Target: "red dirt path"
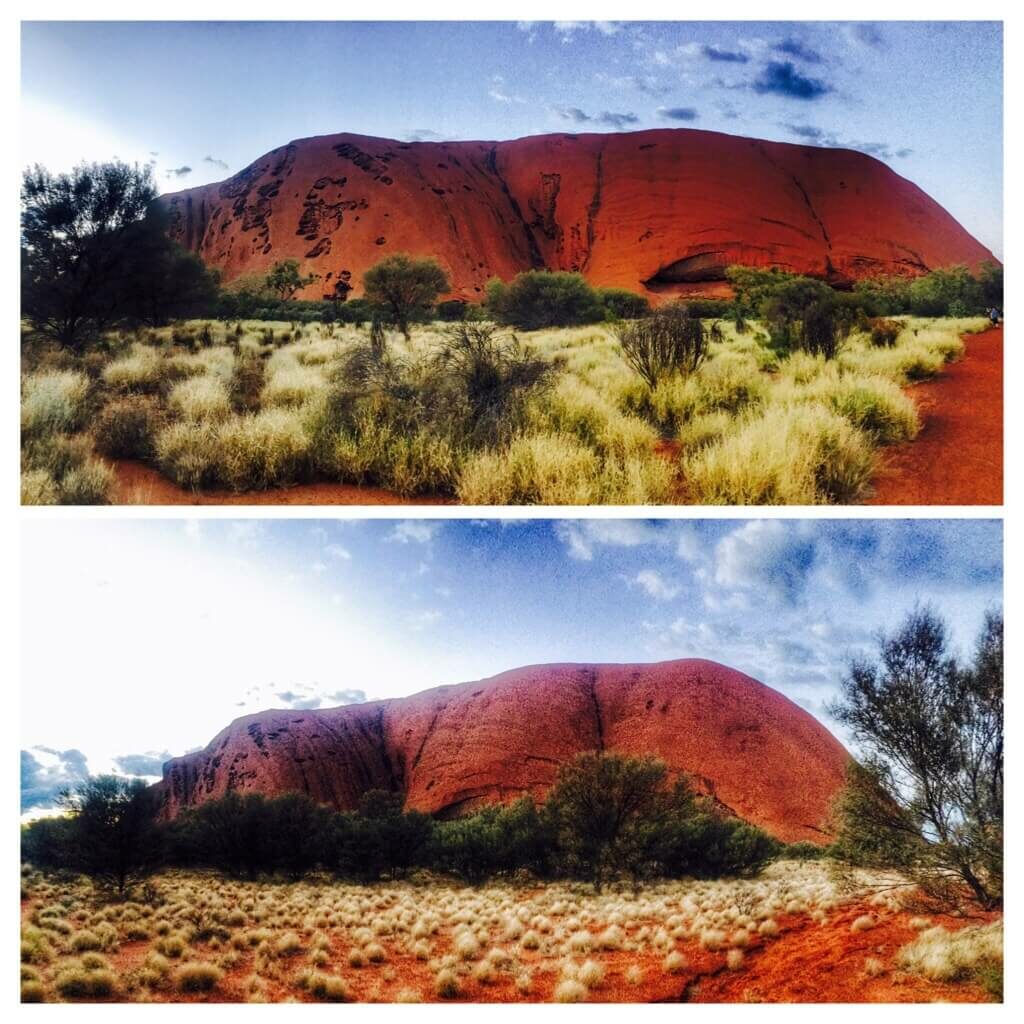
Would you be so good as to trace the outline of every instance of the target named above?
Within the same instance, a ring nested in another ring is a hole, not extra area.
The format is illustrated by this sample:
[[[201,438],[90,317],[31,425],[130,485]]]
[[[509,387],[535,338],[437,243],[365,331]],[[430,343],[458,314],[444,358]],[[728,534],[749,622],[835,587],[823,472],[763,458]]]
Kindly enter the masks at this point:
[[[978,334],[964,336],[966,355],[935,380],[914,386],[909,392],[922,414],[925,425],[916,439],[887,451],[874,484],[875,494],[865,503],[877,505],[1001,505],[1003,500],[1003,327],[997,326]]]
[[[114,461],[116,479],[115,504],[140,504],[161,506],[180,505],[435,505],[447,503],[445,499],[433,496],[419,496],[407,498],[381,488],[326,482],[319,482],[240,493],[227,490],[191,491],[178,486],[144,463],[131,460]]]

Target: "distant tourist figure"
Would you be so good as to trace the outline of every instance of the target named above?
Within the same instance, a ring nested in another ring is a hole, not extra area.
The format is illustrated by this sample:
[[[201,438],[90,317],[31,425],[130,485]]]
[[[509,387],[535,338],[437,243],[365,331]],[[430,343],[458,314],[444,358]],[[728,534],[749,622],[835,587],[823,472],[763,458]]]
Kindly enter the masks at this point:
[[[999,323],[1000,315],[998,309],[993,307],[988,310],[988,314],[990,321],[993,326]]]

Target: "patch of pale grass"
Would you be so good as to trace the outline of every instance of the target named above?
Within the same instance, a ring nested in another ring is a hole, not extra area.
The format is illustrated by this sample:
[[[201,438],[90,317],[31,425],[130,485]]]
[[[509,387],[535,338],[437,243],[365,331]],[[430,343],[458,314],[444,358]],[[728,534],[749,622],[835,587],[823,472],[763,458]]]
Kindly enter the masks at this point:
[[[952,932],[940,926],[923,931],[916,939],[902,948],[897,955],[897,962],[907,970],[937,981],[950,981],[965,978],[984,965],[1001,965],[1003,960],[1003,922],[997,921],[987,925],[969,926]]]
[[[168,403],[171,409],[190,421],[210,421],[217,422],[227,419],[231,413],[231,404],[228,389],[223,379],[214,375],[204,375],[186,378],[173,386],[168,398]]]
[[[30,437],[43,437],[58,433],[67,433],[79,428],[84,420],[89,388],[88,378],[83,374],[68,370],[40,371],[25,377],[22,382],[21,427],[23,435]]]
[[[684,475],[695,502],[707,504],[801,504],[848,503],[856,500],[870,480],[874,464],[872,449],[863,433],[838,414],[814,402],[802,405],[769,406],[765,411],[742,422],[735,431],[684,459]]]
[[[538,434],[516,437],[507,449],[481,452],[468,457],[462,467],[457,492],[461,501],[468,504],[638,504],[661,503],[669,499],[673,483],[673,471],[667,461],[652,454],[618,459],[610,456],[603,459],[596,451],[572,437],[555,434]]]
[[[104,380],[110,387],[123,390],[151,391],[158,389],[168,369],[161,353],[153,347],[139,343],[135,343],[128,354],[113,361],[104,368],[102,375]]]
[[[264,408],[277,407],[294,407],[302,405],[326,389],[328,383],[320,366],[293,363],[274,366],[272,360],[268,370],[268,376],[261,395],[261,401]]]

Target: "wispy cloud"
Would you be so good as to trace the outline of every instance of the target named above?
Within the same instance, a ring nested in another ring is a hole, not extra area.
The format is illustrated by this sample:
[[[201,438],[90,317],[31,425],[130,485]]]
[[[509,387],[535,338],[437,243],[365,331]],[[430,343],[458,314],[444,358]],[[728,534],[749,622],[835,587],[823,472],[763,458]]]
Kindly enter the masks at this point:
[[[432,520],[403,520],[395,525],[388,537],[391,541],[406,544],[410,543],[427,544],[439,533],[443,526],[442,521]]]
[[[203,158],[203,162],[210,164],[224,170],[228,170],[229,166],[227,162],[209,155],[208,155]]]
[[[643,589],[651,597],[660,601],[669,601],[678,596],[681,591],[680,587],[669,582],[656,570],[646,569],[637,573],[631,582]]]
[[[627,125],[638,123],[639,117],[633,112],[618,112],[604,111],[595,115],[591,115],[577,107],[563,107],[555,108],[555,112],[561,119],[579,124],[590,123],[607,125],[617,128],[621,128]]]
[[[83,753],[76,749],[58,750],[43,746],[37,746],[21,752],[21,807],[23,811],[38,808],[54,806],[62,790],[71,789],[89,778],[87,759]]]
[[[838,147],[860,151],[887,161],[897,158],[905,158],[913,154],[913,149],[905,147],[894,148],[886,143],[845,139],[835,132],[825,130],[814,125],[786,122],[782,126],[795,137],[812,144],[828,147]]]
[[[434,130],[427,128],[414,128],[404,133],[404,137],[405,141],[414,142],[421,142],[438,141],[442,139],[442,136]]]
[[[709,60],[716,62],[735,63],[744,64],[748,63],[750,59],[748,55],[740,51],[730,50],[711,45],[706,45],[701,48],[702,55]]]
[[[662,96],[670,92],[670,86],[659,82],[652,76],[629,75],[619,76],[612,76],[604,72],[597,72],[594,77],[597,81],[617,89],[630,89],[651,96]]]
[[[816,64],[821,63],[823,58],[819,52],[809,47],[797,39],[789,37],[774,45],[773,50],[780,54],[810,63]]]
[[[185,165],[175,168],[167,169],[165,173],[169,177],[181,178],[187,176],[192,173],[192,167]]]

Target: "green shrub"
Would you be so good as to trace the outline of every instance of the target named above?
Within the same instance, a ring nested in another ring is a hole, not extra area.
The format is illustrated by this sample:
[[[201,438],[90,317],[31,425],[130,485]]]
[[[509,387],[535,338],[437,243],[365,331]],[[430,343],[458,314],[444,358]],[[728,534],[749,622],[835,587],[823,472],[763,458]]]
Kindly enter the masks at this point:
[[[518,274],[507,286],[499,281],[488,285],[488,308],[500,322],[525,330],[537,330],[549,327],[574,326],[600,322],[605,319],[605,308],[599,296],[579,273],[532,270]]]
[[[645,297],[625,289],[615,288],[598,288],[597,293],[598,299],[604,308],[607,319],[612,320],[622,319],[629,320],[645,317],[650,314],[650,304]]]

